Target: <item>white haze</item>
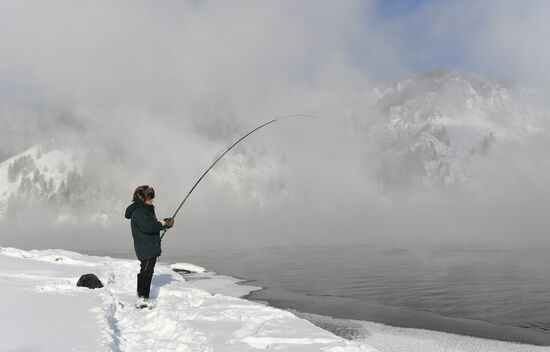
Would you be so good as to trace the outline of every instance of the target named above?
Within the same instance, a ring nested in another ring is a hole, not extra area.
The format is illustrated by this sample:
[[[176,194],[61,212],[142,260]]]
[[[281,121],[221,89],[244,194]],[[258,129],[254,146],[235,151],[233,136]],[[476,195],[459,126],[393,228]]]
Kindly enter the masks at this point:
[[[82,1],[1,1],[0,6],[0,45],[1,157],[12,155],[31,145],[52,139],[56,145],[75,146],[91,150],[87,173],[94,176],[99,192],[107,190],[121,204],[107,228],[85,221],[52,226],[47,209],[35,207],[3,224],[2,243],[27,247],[120,248],[131,247],[128,222],[122,216],[136,185],[149,184],[157,190],[157,215],[168,216],[200,174],[220,152],[244,132],[276,116],[298,113],[320,116],[318,120],[300,119],[282,121],[252,136],[223,161],[199,186],[176,220],[176,226],[168,235],[165,246],[213,247],[298,244],[379,243],[401,246],[418,242],[471,242],[537,245],[547,242],[549,199],[547,144],[512,149],[487,158],[478,168],[477,186],[422,190],[415,185],[388,191],[371,177],[371,167],[377,145],[356,129],[357,121],[374,122],[381,116],[369,105],[367,93],[379,79],[404,75],[426,65],[435,68],[450,63],[470,71],[539,87],[550,82],[550,69],[542,64],[550,54],[547,42],[537,36],[550,26],[540,19],[548,3],[534,1],[521,7],[525,15],[516,17],[519,2],[454,2],[448,7],[429,1],[407,17],[379,18],[376,2],[356,1]],[[451,52],[459,56],[445,62],[442,52]],[[410,27],[418,29],[411,39]]]

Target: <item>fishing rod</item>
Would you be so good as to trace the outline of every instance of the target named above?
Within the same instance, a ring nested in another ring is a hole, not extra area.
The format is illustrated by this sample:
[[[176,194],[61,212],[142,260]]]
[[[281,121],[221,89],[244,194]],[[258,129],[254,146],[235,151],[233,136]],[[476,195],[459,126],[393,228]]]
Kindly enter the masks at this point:
[[[201,176],[186,195],[183,200],[178,207],[172,217],[174,219],[183,205],[197,186],[206,175],[226,154],[234,147],[240,142],[253,133],[266,126],[275,122],[285,119],[294,117],[298,117],[317,118],[316,116],[304,114],[292,114],[273,119],[273,120],[266,122],[247,133],[235,142],[216,159]],[[164,236],[167,230],[168,229],[164,229],[160,237],[161,241]]]

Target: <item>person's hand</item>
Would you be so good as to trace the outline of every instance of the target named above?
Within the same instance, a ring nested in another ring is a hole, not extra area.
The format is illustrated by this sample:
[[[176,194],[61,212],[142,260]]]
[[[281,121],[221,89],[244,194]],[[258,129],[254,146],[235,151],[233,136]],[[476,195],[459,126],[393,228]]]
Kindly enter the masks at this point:
[[[172,218],[165,218],[164,220],[165,224],[165,228],[168,229],[173,227],[174,223],[174,219]]]

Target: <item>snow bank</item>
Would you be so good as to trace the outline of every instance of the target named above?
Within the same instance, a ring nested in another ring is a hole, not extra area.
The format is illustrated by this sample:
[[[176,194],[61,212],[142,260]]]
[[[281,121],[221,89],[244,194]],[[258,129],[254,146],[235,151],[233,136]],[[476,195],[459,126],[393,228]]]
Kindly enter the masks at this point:
[[[316,325],[328,330],[337,332],[341,336],[347,336],[355,340],[367,343],[369,347],[374,348],[382,352],[550,352],[550,346],[539,346],[487,339],[429,330],[395,327],[373,322],[339,319],[316,314],[295,312],[297,315],[315,323]]]
[[[195,265],[187,263],[175,263],[170,266],[170,268],[174,271],[178,271],[190,273],[202,273],[206,272],[206,269],[202,267]]]
[[[211,272],[207,272],[202,274],[189,274],[184,277],[189,280],[187,286],[198,288],[213,293],[217,293],[237,298],[245,296],[254,291],[262,289],[260,287],[243,284],[243,281],[230,276],[221,275]]]
[[[486,339],[428,330],[406,328],[398,328],[371,322],[360,322],[364,329],[370,333],[368,340],[370,346],[377,348],[382,352],[425,352],[429,351],[454,352],[550,352],[550,347],[544,346],[538,346]]]
[[[253,286],[244,284],[243,281],[231,276],[221,275],[196,265],[187,263],[177,263],[170,266],[172,270],[184,275],[188,282],[187,281],[188,286],[201,289],[211,293],[217,293],[237,298],[245,296],[253,291],[260,290],[262,287]]]
[[[158,299],[157,308],[150,310],[134,309],[136,277],[139,266],[137,261],[88,256],[62,250],[26,251],[10,248],[0,248],[0,300],[10,303],[3,305],[3,317],[0,321],[2,336],[2,350],[103,351],[249,351],[260,349],[274,349],[282,351],[313,351],[338,352],[377,351],[368,345],[344,340],[288,312],[238,298],[207,291],[198,287],[214,281],[210,278],[187,281],[166,265],[158,264],[152,284],[152,297]],[[95,273],[104,284],[105,288],[92,290],[75,286],[79,276],[88,273]],[[210,286],[219,290],[220,284]]]

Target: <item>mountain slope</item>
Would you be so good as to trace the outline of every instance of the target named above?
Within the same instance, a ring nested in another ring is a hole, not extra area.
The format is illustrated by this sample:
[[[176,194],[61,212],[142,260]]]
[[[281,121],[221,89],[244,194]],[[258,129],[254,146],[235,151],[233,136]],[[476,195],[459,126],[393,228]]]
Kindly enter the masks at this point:
[[[2,197],[0,201],[0,215],[6,215],[10,210],[10,202],[13,207],[17,199],[26,201],[39,200],[47,200],[53,202],[71,193],[71,188],[77,185],[80,174],[78,170],[82,169],[83,156],[78,154],[75,150],[67,149],[61,150],[57,149],[45,150],[42,146],[36,145],[0,163],[0,193]]]
[[[377,174],[388,186],[406,186],[417,183],[425,186],[467,184],[477,177],[472,163],[499,151],[503,145],[525,146],[537,139],[549,140],[550,134],[546,126],[548,111],[534,92],[509,84],[463,75],[455,71],[442,70],[414,76],[403,81],[379,86],[371,92],[372,103],[381,116],[376,122],[364,125],[369,137],[379,142],[377,149],[380,153],[377,163]]]

